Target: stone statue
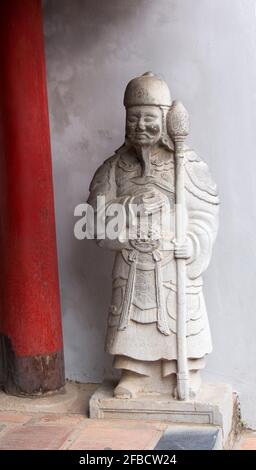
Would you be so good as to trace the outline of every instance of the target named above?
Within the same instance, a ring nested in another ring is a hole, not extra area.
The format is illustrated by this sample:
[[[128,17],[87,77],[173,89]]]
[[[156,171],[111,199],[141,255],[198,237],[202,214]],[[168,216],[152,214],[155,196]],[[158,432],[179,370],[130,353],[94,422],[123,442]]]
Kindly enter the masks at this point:
[[[178,360],[177,329],[179,310],[177,304],[179,286],[177,267],[179,260],[183,260],[185,268],[183,272],[185,314],[182,343],[185,354],[185,372],[179,375],[188,375],[189,397],[195,397],[201,385],[200,370],[205,367],[206,355],[212,351],[211,337],[202,287],[202,275],[209,263],[218,226],[218,213],[219,201],[216,186],[212,180],[207,165],[185,144],[181,149],[184,163],[183,186],[179,190],[184,193],[184,209],[181,216],[185,235],[183,242],[177,242],[177,217],[175,207],[177,200],[177,154],[173,139],[176,115],[172,120],[172,103],[167,83],[150,72],[128,82],[124,97],[124,104],[126,108],[126,133],[125,142],[96,172],[90,186],[90,194],[88,202],[94,209],[98,224],[102,217],[96,202],[99,196],[105,197],[106,207],[105,225],[113,219],[115,207],[121,207],[126,218],[116,238],[98,235],[99,245],[116,251],[113,273],[113,289],[108,321],[106,351],[114,356],[114,367],[121,370],[121,378],[113,392],[115,397],[129,399],[144,393],[169,393],[174,397],[183,399],[177,391]]]

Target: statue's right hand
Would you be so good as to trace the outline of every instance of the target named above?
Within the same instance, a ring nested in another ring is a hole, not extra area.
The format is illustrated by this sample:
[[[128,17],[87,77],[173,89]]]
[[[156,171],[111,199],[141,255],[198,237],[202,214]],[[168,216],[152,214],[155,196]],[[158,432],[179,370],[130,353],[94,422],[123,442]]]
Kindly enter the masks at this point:
[[[154,213],[155,212],[159,211],[166,203],[166,196],[162,194],[162,193],[151,188],[145,191],[145,189],[142,191],[138,191],[135,196],[133,196],[132,200],[132,204],[136,205],[138,206],[138,210],[143,211],[145,215]]]
[[[131,199],[133,204],[137,204],[138,205],[143,204],[143,199],[146,197],[151,196],[154,191],[154,189],[152,188],[147,188],[143,187],[143,188],[138,189],[134,194]]]
[[[152,214],[158,212],[161,208],[165,206],[168,201],[168,199],[165,195],[158,191],[153,190],[143,196],[143,209],[146,215],[147,214]]]

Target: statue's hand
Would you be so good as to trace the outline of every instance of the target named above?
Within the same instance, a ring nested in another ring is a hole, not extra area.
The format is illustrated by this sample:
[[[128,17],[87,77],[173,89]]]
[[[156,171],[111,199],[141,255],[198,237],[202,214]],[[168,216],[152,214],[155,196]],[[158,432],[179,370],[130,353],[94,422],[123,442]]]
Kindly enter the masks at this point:
[[[174,254],[175,258],[180,259],[187,259],[191,257],[192,255],[192,246],[191,242],[187,239],[185,242],[180,244],[181,243],[174,242]]]
[[[152,214],[159,211],[160,209],[166,205],[167,199],[162,193],[156,191],[152,191],[151,193],[146,194],[143,198],[143,206],[145,214]]]
[[[157,212],[168,203],[168,197],[163,194],[153,189],[145,193],[145,192],[137,197],[139,197],[139,205],[141,205],[145,215],[152,214]]]

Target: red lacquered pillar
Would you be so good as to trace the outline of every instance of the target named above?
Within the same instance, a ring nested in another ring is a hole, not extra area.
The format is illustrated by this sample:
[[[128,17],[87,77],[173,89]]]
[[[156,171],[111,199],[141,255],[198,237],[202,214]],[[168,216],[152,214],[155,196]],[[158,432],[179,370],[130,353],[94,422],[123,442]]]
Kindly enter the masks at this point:
[[[64,367],[57,260],[50,141],[41,4],[40,0],[5,0],[0,3],[0,323],[1,341],[4,357],[4,389],[9,393],[32,394],[56,390],[64,385]]]

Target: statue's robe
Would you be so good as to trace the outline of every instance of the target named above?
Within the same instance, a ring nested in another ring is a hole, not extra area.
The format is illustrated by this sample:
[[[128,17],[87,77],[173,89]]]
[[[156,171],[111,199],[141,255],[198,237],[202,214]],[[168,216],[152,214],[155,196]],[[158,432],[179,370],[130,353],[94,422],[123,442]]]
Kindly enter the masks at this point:
[[[103,239],[98,244],[117,250],[113,270],[113,289],[108,321],[108,329],[106,341],[106,350],[115,357],[115,367],[128,369],[147,375],[147,365],[154,361],[162,360],[164,377],[176,371],[177,350],[176,337],[177,314],[176,301],[176,264],[174,256],[174,227],[171,227],[169,240],[152,240],[151,248],[142,243],[126,239],[121,242]],[[204,367],[204,356],[212,351],[212,345],[210,331],[202,287],[202,275],[209,263],[218,226],[218,209],[219,201],[216,187],[211,178],[207,165],[190,149],[186,149],[185,158],[186,233],[193,255],[186,261],[187,344],[188,369],[199,369]],[[121,203],[126,209],[138,190],[152,188],[164,194],[170,202],[170,221],[174,222],[175,184],[174,152],[161,146],[151,155],[149,176],[142,177],[142,166],[134,150],[124,145],[97,170],[90,186],[90,194],[88,202],[97,210],[96,205],[97,196],[105,195],[107,208],[116,203]]]

